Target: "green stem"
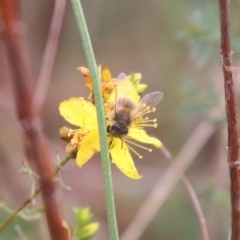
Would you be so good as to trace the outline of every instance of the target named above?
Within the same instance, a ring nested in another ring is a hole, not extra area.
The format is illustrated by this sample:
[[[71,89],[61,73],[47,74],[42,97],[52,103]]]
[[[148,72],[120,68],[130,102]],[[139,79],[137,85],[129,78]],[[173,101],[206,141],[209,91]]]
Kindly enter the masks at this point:
[[[57,165],[54,171],[54,175],[56,175],[68,161],[72,159],[76,158],[75,155],[75,153],[73,152],[71,153],[63,160]]]
[[[105,113],[103,102],[99,77],[97,66],[92,47],[90,38],[84,16],[80,0],[71,0],[81,38],[88,66],[90,70],[93,84],[94,96],[97,113],[98,124],[99,130],[100,139],[101,153],[103,172],[105,191],[106,205],[107,209],[108,223],[111,240],[119,240],[114,202],[113,187],[111,173],[111,167],[110,162],[108,145],[106,128]]]

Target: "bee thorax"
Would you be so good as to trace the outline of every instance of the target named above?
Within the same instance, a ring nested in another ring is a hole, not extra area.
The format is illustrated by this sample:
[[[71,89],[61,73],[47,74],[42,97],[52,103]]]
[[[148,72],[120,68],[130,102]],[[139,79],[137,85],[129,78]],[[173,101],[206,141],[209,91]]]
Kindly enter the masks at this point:
[[[118,112],[117,112],[114,117],[113,120],[121,125],[126,127],[130,125],[131,125],[132,122],[131,115],[129,112],[123,110]]]

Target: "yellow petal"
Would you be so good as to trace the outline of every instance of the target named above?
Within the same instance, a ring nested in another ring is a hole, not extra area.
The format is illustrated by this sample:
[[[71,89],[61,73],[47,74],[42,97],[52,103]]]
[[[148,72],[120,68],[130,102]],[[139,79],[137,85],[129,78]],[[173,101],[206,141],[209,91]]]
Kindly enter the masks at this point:
[[[126,75],[126,78],[124,79],[118,79],[116,85],[116,87],[112,93],[109,100],[113,102],[117,101],[116,100],[116,99],[126,97],[130,99],[135,103],[137,104],[138,103],[140,98],[138,94],[134,85]]]
[[[97,129],[97,123],[96,110],[95,106],[91,103],[87,101],[86,101],[82,98],[72,98],[70,99],[65,101],[61,103],[60,104],[59,109],[60,113],[65,119],[65,120],[74,125],[79,126],[88,130]]]
[[[124,141],[119,138],[113,138],[112,140],[110,152],[113,164],[114,162],[118,168],[127,176],[133,179],[140,179],[142,176],[138,174],[138,173],[137,169],[136,169],[128,148]]]
[[[102,66],[101,70],[102,68],[102,77],[104,81],[108,81],[111,80],[112,76],[111,78],[111,74],[107,67],[108,66]]]
[[[142,129],[137,128],[133,127],[129,130],[128,136],[140,142],[146,143],[148,144],[152,144],[156,147],[158,148],[162,147],[162,145],[161,141],[154,137],[152,137],[148,136],[146,132]]]
[[[84,140],[79,143],[78,148],[77,156],[76,161],[78,166],[80,167],[84,165],[93,155],[96,152],[100,151],[99,134],[97,130],[93,131],[91,131]]]

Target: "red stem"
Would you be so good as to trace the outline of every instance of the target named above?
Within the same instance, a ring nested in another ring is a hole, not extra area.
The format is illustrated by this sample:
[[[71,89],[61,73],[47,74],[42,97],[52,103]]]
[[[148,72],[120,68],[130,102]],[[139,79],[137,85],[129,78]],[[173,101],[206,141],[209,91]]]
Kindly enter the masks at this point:
[[[200,224],[203,237],[203,240],[210,240],[209,235],[205,218],[199,201],[195,191],[192,185],[184,173],[184,172],[181,171],[181,169],[173,158],[171,154],[165,146],[164,146],[159,150],[161,150],[165,157],[170,161],[172,165],[176,170],[181,177],[182,180],[184,184],[187,189],[193,204]]]
[[[54,169],[50,155],[49,145],[42,131],[41,122],[38,109],[33,104],[32,98],[33,94],[32,79],[28,57],[26,50],[24,38],[19,15],[18,0],[0,0],[2,17],[5,25],[5,39],[9,56],[10,64],[13,76],[13,80],[18,117],[23,129],[23,136],[25,144],[25,151],[28,158],[35,166],[40,177],[40,184],[42,191],[42,196],[46,214],[47,222],[51,237],[54,240],[66,240],[70,239],[69,230],[65,221],[64,220],[56,198],[56,193],[53,178]]]
[[[230,175],[231,187],[232,226],[232,233],[231,240],[240,240],[240,173],[239,166],[240,168],[239,153],[239,136],[238,115],[237,110],[235,89],[233,79],[233,75],[231,70],[232,60],[231,61],[232,54],[230,36],[230,19],[229,0],[219,0],[220,10],[221,37],[221,42],[222,64],[224,79],[225,99],[226,111],[228,126],[228,159]]]

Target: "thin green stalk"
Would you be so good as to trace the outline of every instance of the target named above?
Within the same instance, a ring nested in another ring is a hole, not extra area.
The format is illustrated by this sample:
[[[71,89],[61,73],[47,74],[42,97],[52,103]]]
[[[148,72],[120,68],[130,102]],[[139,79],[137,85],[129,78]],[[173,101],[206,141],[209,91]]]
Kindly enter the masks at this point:
[[[0,235],[2,232],[15,217],[19,215],[17,214],[22,210],[30,203],[31,203],[34,198],[41,192],[42,188],[40,187],[34,191],[29,198],[22,203],[15,211],[11,213],[8,217],[0,226]],[[74,153],[70,153],[66,158],[59,163],[59,165],[57,165],[54,171],[54,175],[56,175],[68,161],[74,158]]]
[[[103,172],[105,191],[106,205],[107,209],[108,223],[109,228],[110,236],[112,240],[119,240],[114,202],[113,187],[111,173],[111,169],[109,153],[107,137],[105,116],[105,112],[102,97],[101,89],[96,61],[94,55],[92,46],[85,19],[80,0],[71,0],[81,38],[88,66],[90,70],[93,83],[94,96],[97,113],[98,124],[100,139],[101,153]]]

